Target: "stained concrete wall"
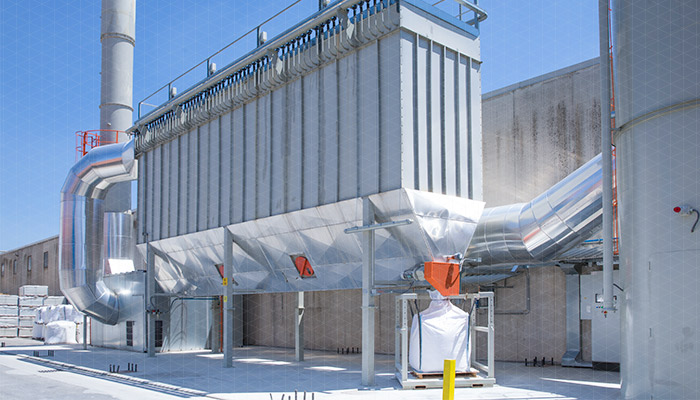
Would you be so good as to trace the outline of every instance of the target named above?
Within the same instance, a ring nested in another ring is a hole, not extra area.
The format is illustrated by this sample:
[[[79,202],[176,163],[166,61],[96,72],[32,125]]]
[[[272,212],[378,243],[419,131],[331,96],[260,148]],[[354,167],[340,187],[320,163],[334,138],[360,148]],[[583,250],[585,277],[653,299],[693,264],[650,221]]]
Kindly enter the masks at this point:
[[[528,201],[561,180],[600,152],[599,64],[595,59],[483,95],[482,114],[483,123],[484,199],[488,207]],[[559,363],[566,347],[565,274],[556,266],[534,268],[530,269],[531,307],[527,314],[501,314],[510,311],[523,311],[526,307],[526,277],[522,274],[497,284],[506,288],[496,288],[496,359],[516,361],[545,357]],[[361,346],[361,295],[359,290],[307,293],[305,299],[305,347],[313,349],[334,350]],[[263,294],[245,296],[245,336],[247,344],[291,347],[294,343],[294,310],[296,306],[296,294]],[[380,295],[377,315],[376,348],[379,353],[394,353],[394,295]],[[484,354],[485,342],[480,341],[476,354]],[[589,347],[584,334],[584,351]]]
[[[3,271],[0,275],[0,293],[18,295],[19,287],[25,285],[43,285],[48,286],[49,296],[62,296],[59,285],[58,274],[58,235],[38,242],[0,254],[0,267]],[[27,268],[29,257],[31,257],[31,271]],[[47,253],[47,265],[44,264],[44,253]],[[17,265],[16,272],[14,266],[15,261]]]
[[[594,59],[483,95],[484,188],[487,207],[528,201],[556,183],[589,160],[600,153],[600,80],[598,59]],[[554,358],[555,362],[560,362],[566,348],[566,312],[565,275],[557,266],[531,268],[531,309],[527,315],[500,314],[504,311],[525,310],[526,280],[523,273],[497,285],[509,287],[496,289],[495,310],[496,360],[521,361],[538,357]],[[583,334],[583,350],[589,350],[590,335]],[[590,357],[590,351],[584,351],[582,355]]]

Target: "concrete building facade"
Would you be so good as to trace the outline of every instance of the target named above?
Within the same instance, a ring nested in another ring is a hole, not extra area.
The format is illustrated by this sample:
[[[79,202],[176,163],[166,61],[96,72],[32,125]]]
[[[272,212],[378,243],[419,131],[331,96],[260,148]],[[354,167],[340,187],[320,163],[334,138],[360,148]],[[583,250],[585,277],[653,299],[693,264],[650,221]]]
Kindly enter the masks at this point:
[[[19,287],[25,285],[43,285],[48,286],[49,296],[58,296],[62,295],[59,285],[58,274],[58,235],[15,249],[0,254],[0,293],[7,294],[18,294]]]

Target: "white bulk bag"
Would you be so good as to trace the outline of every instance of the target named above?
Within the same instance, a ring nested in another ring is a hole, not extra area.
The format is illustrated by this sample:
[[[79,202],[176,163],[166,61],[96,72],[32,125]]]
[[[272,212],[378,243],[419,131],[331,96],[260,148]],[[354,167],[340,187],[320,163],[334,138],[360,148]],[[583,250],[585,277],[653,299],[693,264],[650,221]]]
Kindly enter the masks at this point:
[[[451,303],[436,291],[430,291],[431,302],[428,308],[419,314],[414,315],[411,329],[409,355],[409,361],[412,368],[418,372],[427,373],[443,371],[445,359],[456,359],[456,372],[469,372],[469,363],[470,351],[468,343],[469,314]]]
[[[69,321],[54,321],[45,325],[44,334],[44,340],[45,344],[77,344],[76,337],[76,323]]]
[[[37,339],[42,339],[43,337],[43,331],[44,325],[40,323],[36,322],[33,323],[32,338]]]

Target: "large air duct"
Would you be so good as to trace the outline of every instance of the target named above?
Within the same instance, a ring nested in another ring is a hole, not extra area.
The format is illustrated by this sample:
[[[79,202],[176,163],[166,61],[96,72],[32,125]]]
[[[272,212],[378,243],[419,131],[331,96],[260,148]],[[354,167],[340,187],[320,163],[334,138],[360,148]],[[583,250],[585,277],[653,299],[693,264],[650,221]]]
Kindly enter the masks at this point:
[[[111,186],[117,183],[136,179],[137,163],[134,157],[134,140],[124,143],[102,146],[92,150],[72,167],[61,190],[61,225],[59,235],[59,277],[61,289],[65,296],[77,309],[103,323],[113,325],[119,322],[119,302],[118,295],[109,289],[102,280],[103,272],[104,197]]]
[[[551,261],[589,237],[600,228],[602,221],[602,158],[598,155],[558,183],[528,203],[521,203],[490,208],[485,209],[467,253],[467,257],[479,265],[531,264]]]

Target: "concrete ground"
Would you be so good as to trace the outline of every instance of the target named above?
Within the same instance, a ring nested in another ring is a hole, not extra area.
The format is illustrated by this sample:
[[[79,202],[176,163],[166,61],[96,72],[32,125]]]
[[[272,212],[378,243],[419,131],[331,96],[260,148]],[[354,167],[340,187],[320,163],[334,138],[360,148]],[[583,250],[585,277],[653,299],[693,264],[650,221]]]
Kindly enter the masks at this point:
[[[393,372],[393,356],[376,355],[376,390],[363,390],[360,385],[361,363],[359,354],[340,355],[332,352],[306,351],[306,360],[300,363],[294,361],[294,349],[259,347],[238,348],[234,352],[234,368],[221,368],[222,356],[208,351],[157,354],[156,358],[148,358],[147,354],[91,347],[85,352],[80,345],[44,345],[40,342],[24,339],[0,339],[8,346],[0,349],[0,398],[7,399],[141,399],[180,399],[184,398],[247,399],[292,399],[297,389],[298,400],[302,400],[306,390],[308,400],[315,399],[380,399],[385,400],[442,399],[441,389],[401,390]],[[620,394],[619,373],[551,366],[543,367],[525,367],[522,363],[496,363],[496,385],[492,387],[456,389],[455,399],[618,399]],[[138,364],[138,372],[125,372],[129,363]],[[110,365],[120,365],[120,373],[109,373]],[[47,357],[47,350],[54,350],[54,357]],[[39,357],[33,355],[38,349]]]

